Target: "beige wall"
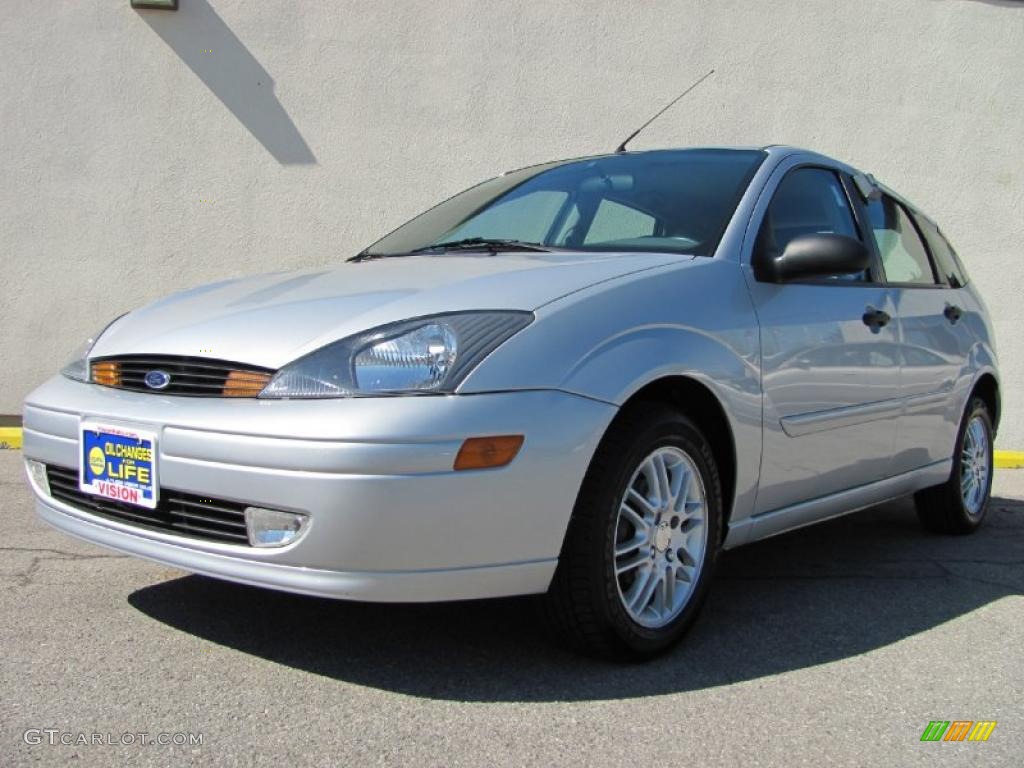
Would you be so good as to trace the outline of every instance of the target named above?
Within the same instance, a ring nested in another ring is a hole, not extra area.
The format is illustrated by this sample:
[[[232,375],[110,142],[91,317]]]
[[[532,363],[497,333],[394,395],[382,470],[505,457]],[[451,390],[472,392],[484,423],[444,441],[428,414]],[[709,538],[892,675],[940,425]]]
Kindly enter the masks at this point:
[[[711,65],[719,73],[649,130],[634,146],[789,143],[827,152],[874,173],[936,217],[957,245],[993,310],[1002,360],[1006,410],[1001,447],[1024,449],[1024,335],[1018,330],[1024,270],[1024,3],[1007,0],[933,0],[753,3],[743,0],[696,2],[398,1],[181,0],[178,13],[131,11],[128,0],[1,0],[0,10],[0,233],[5,278],[0,300],[0,413],[15,413],[28,390],[56,370],[80,339],[120,313],[172,290],[240,273],[323,265],[341,259],[433,202],[496,172],[542,160],[611,150],[624,135]]]

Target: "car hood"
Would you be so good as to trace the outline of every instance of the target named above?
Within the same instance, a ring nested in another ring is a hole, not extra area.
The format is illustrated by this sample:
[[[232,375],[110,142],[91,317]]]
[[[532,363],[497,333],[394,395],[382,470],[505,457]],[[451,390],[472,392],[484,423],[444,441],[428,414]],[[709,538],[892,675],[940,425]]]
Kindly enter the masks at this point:
[[[441,312],[486,309],[532,310],[585,287],[640,271],[694,258],[667,254],[542,252],[493,254],[422,255],[347,263],[327,269],[262,275],[219,282],[176,293],[124,316],[109,327],[90,353],[91,357],[139,353],[201,356],[277,368],[325,344],[383,324]]]

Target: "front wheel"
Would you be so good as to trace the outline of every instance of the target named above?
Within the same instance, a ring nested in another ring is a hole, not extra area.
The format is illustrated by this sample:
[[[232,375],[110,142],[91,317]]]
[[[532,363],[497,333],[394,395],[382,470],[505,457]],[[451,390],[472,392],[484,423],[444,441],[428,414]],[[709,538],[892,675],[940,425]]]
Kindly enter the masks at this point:
[[[667,406],[644,403],[619,415],[602,441],[588,471],[573,512],[559,564],[546,601],[553,625],[572,646],[587,653],[614,658],[648,658],[664,651],[677,642],[693,622],[704,600],[719,547],[722,507],[719,473],[707,440],[688,418]]]
[[[993,472],[993,432],[991,416],[987,406],[981,398],[972,398],[965,412],[957,438],[951,475],[946,483],[919,492],[914,496],[918,517],[925,528],[935,532],[953,534],[965,534],[974,532],[984,520],[989,502]]]

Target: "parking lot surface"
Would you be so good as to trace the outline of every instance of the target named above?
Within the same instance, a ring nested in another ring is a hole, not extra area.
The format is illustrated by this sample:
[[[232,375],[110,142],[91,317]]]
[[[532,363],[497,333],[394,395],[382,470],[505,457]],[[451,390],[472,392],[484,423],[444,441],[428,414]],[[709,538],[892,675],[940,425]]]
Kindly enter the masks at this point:
[[[909,502],[892,503],[727,553],[702,618],[681,646],[664,658],[642,665],[613,665],[577,657],[551,644],[536,617],[534,599],[412,606],[365,605],[294,596],[224,583],[118,555],[63,536],[35,519],[19,452],[0,450],[0,616],[0,764],[149,765],[559,765],[620,766],[1021,765],[1024,743],[1024,505],[1024,471],[998,472],[989,523],[973,537],[944,537],[921,532]],[[919,741],[931,720],[994,720],[998,723],[986,743]],[[50,745],[47,739],[120,741],[140,733],[201,735],[202,745],[98,743]]]

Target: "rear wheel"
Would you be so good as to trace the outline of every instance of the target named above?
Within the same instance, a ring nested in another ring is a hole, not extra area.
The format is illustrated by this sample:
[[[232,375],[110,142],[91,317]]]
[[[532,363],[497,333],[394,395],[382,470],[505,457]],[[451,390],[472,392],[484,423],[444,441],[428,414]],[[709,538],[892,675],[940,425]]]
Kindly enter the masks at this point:
[[[951,476],[946,483],[918,492],[914,498],[919,519],[926,529],[940,533],[959,534],[972,533],[982,524],[987,511],[993,474],[993,433],[991,417],[986,404],[979,398],[972,398],[965,412],[957,439]]]
[[[718,471],[708,442],[689,418],[666,406],[644,403],[621,414],[603,440],[591,464],[573,512],[559,564],[545,603],[553,625],[572,646],[587,653],[615,658],[648,658],[664,651],[676,643],[694,621],[706,594],[719,545],[722,503]]]

